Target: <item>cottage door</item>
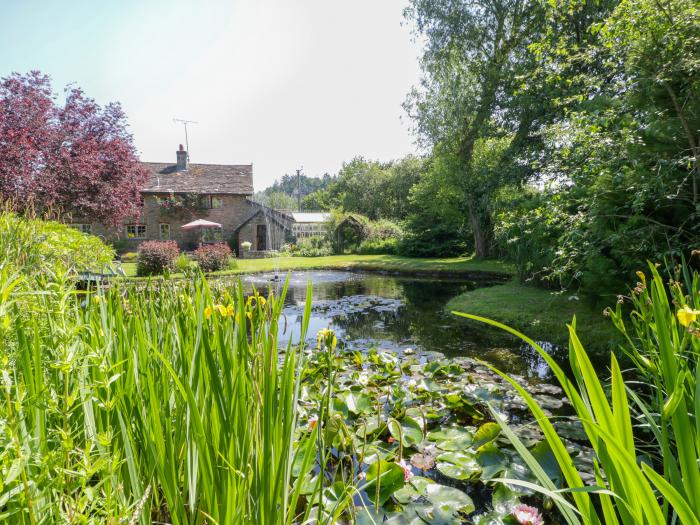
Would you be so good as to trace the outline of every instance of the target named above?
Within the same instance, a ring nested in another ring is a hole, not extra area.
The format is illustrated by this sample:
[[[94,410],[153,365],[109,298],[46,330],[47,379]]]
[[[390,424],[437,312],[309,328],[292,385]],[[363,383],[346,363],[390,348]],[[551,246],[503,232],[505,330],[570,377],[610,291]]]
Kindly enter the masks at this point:
[[[256,246],[258,251],[263,251],[267,249],[267,225],[257,224],[256,238],[257,242],[256,241]]]

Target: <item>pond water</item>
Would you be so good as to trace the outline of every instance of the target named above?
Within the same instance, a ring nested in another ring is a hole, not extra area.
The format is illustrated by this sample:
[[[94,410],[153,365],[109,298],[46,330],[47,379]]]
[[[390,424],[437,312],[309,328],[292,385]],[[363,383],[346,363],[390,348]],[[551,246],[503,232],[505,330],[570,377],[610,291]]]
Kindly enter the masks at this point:
[[[550,375],[548,366],[533,349],[492,328],[449,313],[446,308],[450,298],[479,286],[499,286],[495,282],[454,279],[397,276],[380,274],[337,271],[290,272],[284,312],[287,325],[280,327],[280,342],[298,341],[308,282],[313,284],[313,308],[308,331],[310,343],[315,344],[314,336],[318,330],[328,327],[334,330],[341,344],[351,349],[366,350],[374,348],[402,353],[420,353],[439,352],[448,357],[464,356],[481,359],[495,365],[505,372],[521,375],[531,380],[548,380]],[[280,292],[284,284],[284,275],[275,283],[273,273],[244,276],[244,284],[266,294],[270,289]]]

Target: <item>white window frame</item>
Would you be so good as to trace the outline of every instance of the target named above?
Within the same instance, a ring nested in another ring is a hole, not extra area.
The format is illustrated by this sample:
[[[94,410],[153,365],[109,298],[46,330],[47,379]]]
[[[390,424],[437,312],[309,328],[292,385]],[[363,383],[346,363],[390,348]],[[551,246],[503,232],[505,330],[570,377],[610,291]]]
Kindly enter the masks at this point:
[[[170,240],[170,236],[171,232],[170,223],[160,223],[159,226],[159,236],[160,240]],[[167,227],[167,236],[164,236],[164,227]]]
[[[147,235],[147,229],[146,224],[140,223],[130,224],[126,225],[126,234],[128,239],[146,239]],[[141,228],[143,232],[142,235],[139,235]],[[133,229],[133,234],[128,230]]]

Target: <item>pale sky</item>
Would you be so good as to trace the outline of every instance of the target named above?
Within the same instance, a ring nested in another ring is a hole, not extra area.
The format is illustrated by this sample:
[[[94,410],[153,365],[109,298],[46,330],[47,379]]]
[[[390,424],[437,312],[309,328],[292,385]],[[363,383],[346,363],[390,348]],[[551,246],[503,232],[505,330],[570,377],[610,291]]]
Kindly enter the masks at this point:
[[[121,101],[143,161],[174,161],[178,143],[184,143],[183,127],[172,122],[174,117],[198,121],[189,128],[191,162],[208,163],[253,163],[256,191],[302,166],[309,177],[338,171],[342,163],[357,155],[380,160],[394,159],[416,151],[409,121],[401,106],[411,86],[418,82],[420,44],[413,41],[410,25],[401,16],[408,0],[99,0],[91,1],[63,0],[0,0],[2,19],[0,35],[0,76],[37,69],[51,76],[56,92],[72,81],[100,103]]]

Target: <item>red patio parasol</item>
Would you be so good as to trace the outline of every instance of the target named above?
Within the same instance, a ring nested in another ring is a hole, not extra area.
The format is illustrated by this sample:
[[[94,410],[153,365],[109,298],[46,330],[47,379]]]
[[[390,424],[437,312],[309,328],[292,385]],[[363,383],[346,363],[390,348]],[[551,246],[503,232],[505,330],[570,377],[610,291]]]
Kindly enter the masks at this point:
[[[200,230],[215,228],[221,228],[222,226],[221,224],[201,219],[198,219],[183,225],[181,227],[182,230]],[[201,246],[202,240],[202,235],[200,232],[200,238],[199,242]]]

